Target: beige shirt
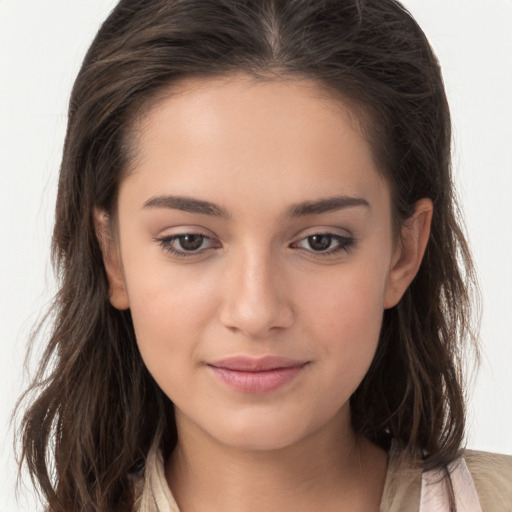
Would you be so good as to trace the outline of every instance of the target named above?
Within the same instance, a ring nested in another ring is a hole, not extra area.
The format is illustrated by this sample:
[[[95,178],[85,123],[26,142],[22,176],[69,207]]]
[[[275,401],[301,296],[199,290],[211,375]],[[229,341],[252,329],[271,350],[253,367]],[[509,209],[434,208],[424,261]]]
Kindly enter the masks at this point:
[[[512,512],[512,456],[501,455],[467,450],[462,458],[452,463],[448,468],[456,501],[457,512]],[[414,467],[410,461],[401,455],[394,444],[389,454],[388,469],[382,499],[378,512],[450,512],[450,500],[445,472],[425,471]],[[154,446],[148,454],[145,476],[136,486],[136,497],[134,512],[180,512],[165,479],[164,464],[161,452]]]

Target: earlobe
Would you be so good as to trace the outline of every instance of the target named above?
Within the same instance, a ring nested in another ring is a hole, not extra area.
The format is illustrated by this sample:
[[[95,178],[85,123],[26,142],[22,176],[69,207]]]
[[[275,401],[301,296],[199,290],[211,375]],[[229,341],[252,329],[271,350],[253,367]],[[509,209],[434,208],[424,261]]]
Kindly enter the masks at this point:
[[[391,308],[397,304],[416,275],[418,271],[429,239],[433,210],[433,205],[431,200],[427,198],[423,198],[416,203],[414,214],[403,224],[401,232],[402,242],[397,246],[388,278],[386,290],[384,308]]]
[[[96,235],[101,249],[104,264],[109,284],[109,299],[111,304],[117,309],[124,310],[129,308],[129,301],[125,283],[121,260],[117,244],[113,238],[110,224],[108,216],[103,210],[94,209],[94,222]]]

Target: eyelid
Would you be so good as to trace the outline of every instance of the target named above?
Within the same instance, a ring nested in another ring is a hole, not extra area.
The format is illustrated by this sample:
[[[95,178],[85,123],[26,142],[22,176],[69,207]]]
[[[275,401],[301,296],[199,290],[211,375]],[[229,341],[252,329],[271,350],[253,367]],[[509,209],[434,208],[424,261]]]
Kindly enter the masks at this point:
[[[319,229],[301,237],[298,241],[293,243],[292,246],[308,239],[316,235],[330,237],[338,242],[338,245],[334,248],[321,251],[316,251],[313,249],[300,248],[310,257],[319,258],[332,256],[336,256],[343,252],[347,253],[354,248],[356,241],[355,237],[351,235],[343,235],[326,230]]]
[[[163,251],[179,258],[191,258],[203,255],[211,249],[219,245],[215,240],[215,238],[203,233],[191,230],[187,230],[179,233],[172,234],[154,237],[154,240],[159,244]],[[188,235],[197,236],[202,237],[203,241],[208,240],[211,242],[209,247],[192,251],[181,250],[174,247],[173,243],[183,237]]]
[[[349,252],[354,246],[356,241],[355,237],[350,234],[342,234],[331,231],[333,228],[322,229],[321,227],[316,229],[311,229],[309,233],[305,233],[289,246],[305,252],[311,257],[326,257],[336,255],[341,252]],[[166,252],[180,258],[191,258],[203,255],[211,250],[220,248],[222,245],[216,238],[205,234],[196,228],[187,229],[177,233],[154,237],[154,239],[161,247]],[[326,250],[315,251],[313,248],[309,249],[297,246],[298,244],[314,236],[326,236],[337,242],[337,246]],[[209,247],[189,251],[174,247],[174,243],[181,238],[189,235],[202,237],[202,243],[206,240],[210,242]]]

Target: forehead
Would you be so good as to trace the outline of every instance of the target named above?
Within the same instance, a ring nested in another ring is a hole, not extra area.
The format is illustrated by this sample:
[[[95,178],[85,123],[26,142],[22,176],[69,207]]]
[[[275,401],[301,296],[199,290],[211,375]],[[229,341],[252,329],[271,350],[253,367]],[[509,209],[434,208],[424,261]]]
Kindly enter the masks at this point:
[[[199,195],[215,195],[218,200],[229,199],[235,189],[237,197],[259,196],[267,202],[273,197],[278,201],[296,202],[304,199],[341,194],[361,195],[379,193],[384,185],[375,165],[371,148],[363,136],[358,116],[347,103],[333,97],[314,80],[283,79],[259,80],[242,75],[227,77],[185,79],[162,95],[139,117],[134,130],[135,158],[126,183],[136,180],[138,191],[147,195],[158,193],[155,187],[163,188],[160,192]]]

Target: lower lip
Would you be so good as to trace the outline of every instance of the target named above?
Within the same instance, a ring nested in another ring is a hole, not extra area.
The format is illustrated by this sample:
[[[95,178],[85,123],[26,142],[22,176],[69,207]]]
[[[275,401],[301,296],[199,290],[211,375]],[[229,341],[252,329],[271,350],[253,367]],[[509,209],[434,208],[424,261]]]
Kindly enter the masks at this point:
[[[288,367],[262,371],[241,371],[211,366],[209,368],[213,374],[229,386],[234,389],[241,392],[258,394],[259,393],[268,393],[276,390],[296,378],[304,368],[306,364],[298,366]]]

